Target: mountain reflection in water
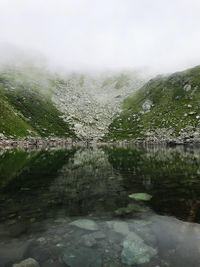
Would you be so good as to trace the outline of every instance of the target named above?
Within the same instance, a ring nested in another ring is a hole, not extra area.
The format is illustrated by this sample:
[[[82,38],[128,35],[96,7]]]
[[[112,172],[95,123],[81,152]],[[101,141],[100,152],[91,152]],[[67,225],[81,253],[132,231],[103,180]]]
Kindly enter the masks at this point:
[[[146,148],[107,146],[103,147],[76,147],[68,149],[50,150],[35,150],[27,151],[23,150],[1,151],[0,160],[0,266],[10,266],[27,258],[34,258],[42,267],[77,266],[168,266],[200,266],[200,202],[200,154],[198,149],[186,148],[170,148],[158,147]],[[130,198],[131,193],[147,193],[153,197],[148,201],[143,201]]]

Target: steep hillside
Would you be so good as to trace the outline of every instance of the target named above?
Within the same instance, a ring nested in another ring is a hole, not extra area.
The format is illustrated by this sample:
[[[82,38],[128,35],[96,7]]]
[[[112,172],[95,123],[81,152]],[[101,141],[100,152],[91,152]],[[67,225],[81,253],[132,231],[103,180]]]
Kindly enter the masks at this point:
[[[87,74],[83,75],[77,74],[73,74],[66,76],[62,79],[58,76],[54,81],[54,94],[52,99],[58,109],[64,113],[65,113],[64,119],[71,124],[74,125],[74,129],[77,135],[81,138],[85,138],[97,140],[102,138],[107,131],[108,127],[116,114],[120,113],[122,104],[124,99],[144,84],[144,79],[141,75],[141,73],[133,72],[125,72],[123,73],[109,73],[97,75],[93,75]]]
[[[7,136],[21,137],[29,135],[46,137],[50,136],[67,137],[75,137],[74,133],[70,128],[69,124],[67,123],[61,118],[63,114],[54,106],[51,100],[51,87],[43,83],[44,79],[42,79],[41,74],[38,76],[31,70],[25,70],[7,69],[0,72],[0,132]],[[47,84],[47,76],[45,79]],[[31,73],[31,76],[27,75]]]
[[[62,75],[53,73],[44,69],[28,64],[25,66],[7,66],[0,70],[0,132],[7,136],[13,136],[20,137],[29,135],[46,137],[51,136],[66,137],[75,135],[81,139],[94,140],[98,140],[103,137],[114,117],[121,112],[121,107],[124,99],[144,84],[144,79],[140,72],[124,72],[93,74],[84,74],[74,73]]]
[[[169,76],[158,76],[148,82],[139,90],[131,96],[125,99],[123,106],[123,110],[120,115],[116,117],[109,127],[109,132],[105,140],[133,140],[137,138],[158,138],[179,137],[186,140],[188,138],[195,138],[200,140],[200,66],[181,72],[175,73]]]

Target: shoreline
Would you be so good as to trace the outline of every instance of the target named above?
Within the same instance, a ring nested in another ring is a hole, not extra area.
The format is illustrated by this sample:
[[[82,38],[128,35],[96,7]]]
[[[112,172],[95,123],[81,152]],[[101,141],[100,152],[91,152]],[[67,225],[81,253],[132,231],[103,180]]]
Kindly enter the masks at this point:
[[[89,146],[93,145],[98,146],[110,146],[114,145],[125,146],[133,145],[138,146],[152,146],[156,145],[160,146],[178,146],[193,145],[200,146],[200,138],[186,138],[188,139],[176,137],[166,138],[151,137],[145,138],[138,138],[134,140],[124,140],[100,141],[76,140],[69,138],[47,137],[49,138],[33,137],[28,136],[21,139],[16,139],[4,137],[0,137],[0,149],[24,148],[29,148],[33,147],[38,148],[50,148],[74,146]]]

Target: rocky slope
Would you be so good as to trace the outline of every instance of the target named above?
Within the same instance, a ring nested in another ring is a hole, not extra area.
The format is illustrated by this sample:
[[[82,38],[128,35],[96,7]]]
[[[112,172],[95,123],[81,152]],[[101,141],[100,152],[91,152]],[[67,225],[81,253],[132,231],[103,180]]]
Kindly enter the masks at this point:
[[[74,126],[74,129],[78,137],[96,140],[101,139],[107,131],[109,125],[113,119],[121,110],[121,106],[125,98],[144,84],[144,79],[137,73],[119,73],[113,74],[95,76],[87,75],[69,75],[62,80],[58,78],[54,82],[54,94],[52,99],[58,109],[64,113],[65,113],[64,120]]]
[[[113,119],[121,110],[121,105],[124,99],[144,83],[139,73],[122,73],[94,75],[85,74],[85,75],[76,74],[60,75],[41,69],[30,64],[31,65],[16,67],[6,67],[0,71],[0,109],[1,113],[0,118],[0,132],[7,136],[21,137],[29,135],[47,137],[51,136],[64,137],[75,137],[75,134],[79,139],[94,140],[98,140],[103,137]]]
[[[8,69],[8,68],[0,73],[0,129],[1,137],[5,135],[6,137],[17,138],[27,136],[40,136],[45,137],[54,136],[68,138],[66,137],[71,137],[75,138],[75,133],[61,117],[63,114],[56,108],[51,100],[51,91],[49,90],[48,80],[46,76],[42,78],[42,74],[37,69],[37,74],[32,68],[25,71],[24,69]]]
[[[195,141],[200,141],[200,66],[184,71],[167,76],[158,76],[148,82],[139,90],[134,94],[126,99],[123,104],[123,110],[119,116],[113,121],[109,127],[109,132],[106,139],[109,140],[142,140],[153,141],[164,140],[180,143]]]

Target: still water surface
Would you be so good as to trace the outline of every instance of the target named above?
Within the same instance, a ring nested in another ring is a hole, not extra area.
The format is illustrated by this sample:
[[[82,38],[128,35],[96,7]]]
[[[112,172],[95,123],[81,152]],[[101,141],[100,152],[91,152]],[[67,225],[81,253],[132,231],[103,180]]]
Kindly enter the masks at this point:
[[[138,266],[147,267],[200,267],[200,149],[183,147],[174,148],[156,147],[146,148],[107,146],[105,147],[78,147],[54,150],[22,150],[0,151],[0,267],[8,267],[25,259],[30,258],[37,260],[41,267],[102,267]],[[135,193],[142,193],[143,200],[137,198]]]

